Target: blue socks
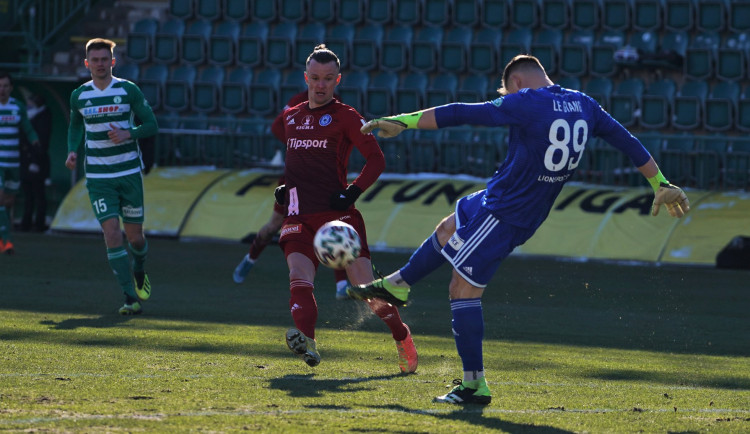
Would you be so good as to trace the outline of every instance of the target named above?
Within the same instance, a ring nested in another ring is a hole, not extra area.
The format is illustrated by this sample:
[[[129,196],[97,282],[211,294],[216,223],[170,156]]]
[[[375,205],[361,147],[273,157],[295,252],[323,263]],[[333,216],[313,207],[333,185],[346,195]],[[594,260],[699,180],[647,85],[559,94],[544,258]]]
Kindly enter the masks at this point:
[[[412,255],[408,263],[400,269],[401,278],[410,286],[414,285],[420,280],[438,268],[447,261],[441,252],[442,248],[438,241],[437,235],[434,231]]]
[[[483,369],[483,360],[482,345],[484,330],[483,314],[481,303],[481,298],[472,298],[470,299],[457,299],[451,300],[452,327],[458,353],[462,360],[464,373],[465,378],[467,375],[474,376],[473,381],[484,376]]]

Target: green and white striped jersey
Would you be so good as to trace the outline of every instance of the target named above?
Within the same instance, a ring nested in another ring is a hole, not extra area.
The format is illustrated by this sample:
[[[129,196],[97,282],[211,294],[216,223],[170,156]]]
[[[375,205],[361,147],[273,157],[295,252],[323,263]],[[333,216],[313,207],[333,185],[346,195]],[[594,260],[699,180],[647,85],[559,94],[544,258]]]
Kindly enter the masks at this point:
[[[113,76],[110,84],[104,90],[98,89],[91,80],[73,91],[70,101],[71,111],[68,144],[69,151],[76,151],[83,139],[85,146],[85,169],[87,178],[115,178],[141,172],[142,162],[136,139],[156,134],[158,128],[152,111],[140,89],[134,83]],[[113,125],[123,129],[130,129],[132,139],[119,144],[112,143],[107,132],[113,129]],[[142,126],[136,127],[134,121],[135,115],[142,121]]]
[[[22,128],[30,143],[39,140],[28,118],[25,104],[12,97],[11,96],[6,104],[0,103],[0,168],[18,168],[20,165],[20,158],[19,143],[20,135]]]

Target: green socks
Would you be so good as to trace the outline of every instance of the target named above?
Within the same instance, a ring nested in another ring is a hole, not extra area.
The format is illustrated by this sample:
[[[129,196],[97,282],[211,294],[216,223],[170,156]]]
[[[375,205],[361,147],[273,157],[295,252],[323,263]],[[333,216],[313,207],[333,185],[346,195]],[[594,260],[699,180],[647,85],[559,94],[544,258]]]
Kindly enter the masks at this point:
[[[134,283],[128,254],[124,247],[122,246],[115,248],[107,248],[107,254],[108,260],[113,272],[125,295],[135,298],[137,298],[134,288]]]
[[[148,252],[148,243],[149,242],[145,241],[144,246],[142,250],[138,250],[131,244],[129,244],[130,250],[133,256],[133,272],[144,272],[144,265]]]

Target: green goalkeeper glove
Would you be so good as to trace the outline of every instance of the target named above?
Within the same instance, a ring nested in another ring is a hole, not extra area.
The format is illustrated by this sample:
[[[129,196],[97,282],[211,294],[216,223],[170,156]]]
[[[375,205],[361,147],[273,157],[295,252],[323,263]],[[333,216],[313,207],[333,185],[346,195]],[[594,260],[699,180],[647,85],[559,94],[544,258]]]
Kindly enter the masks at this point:
[[[661,205],[665,205],[668,211],[672,217],[681,217],[690,210],[689,200],[683,190],[677,186],[670,184],[659,170],[657,174],[653,177],[647,179],[654,190],[655,196],[652,206],[652,215],[657,216]]]
[[[690,209],[689,201],[683,190],[677,186],[671,184],[661,183],[655,194],[655,196],[652,207],[652,215],[657,217],[661,204],[665,205],[668,211],[672,217],[683,217]]]
[[[423,113],[422,111],[414,112],[415,113],[403,114],[375,119],[368,122],[363,125],[360,130],[364,134],[370,134],[374,129],[379,129],[377,136],[384,138],[389,138],[397,136],[406,129],[418,129],[417,124]]]

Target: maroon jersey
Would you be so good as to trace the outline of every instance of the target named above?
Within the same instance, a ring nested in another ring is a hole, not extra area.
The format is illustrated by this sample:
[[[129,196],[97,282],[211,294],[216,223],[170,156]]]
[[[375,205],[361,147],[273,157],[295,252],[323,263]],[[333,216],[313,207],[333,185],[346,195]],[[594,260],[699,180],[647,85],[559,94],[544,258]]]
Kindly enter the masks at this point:
[[[275,120],[272,129],[280,139],[283,127],[283,140],[286,145],[285,174],[287,215],[303,215],[330,211],[331,196],[347,188],[347,168],[350,154],[354,146],[365,157],[366,163],[360,175],[352,182],[363,191],[373,184],[385,168],[384,156],[373,135],[362,135],[360,129],[365,122],[360,114],[350,106],[333,99],[330,103],[312,110],[306,101],[286,110]]]

